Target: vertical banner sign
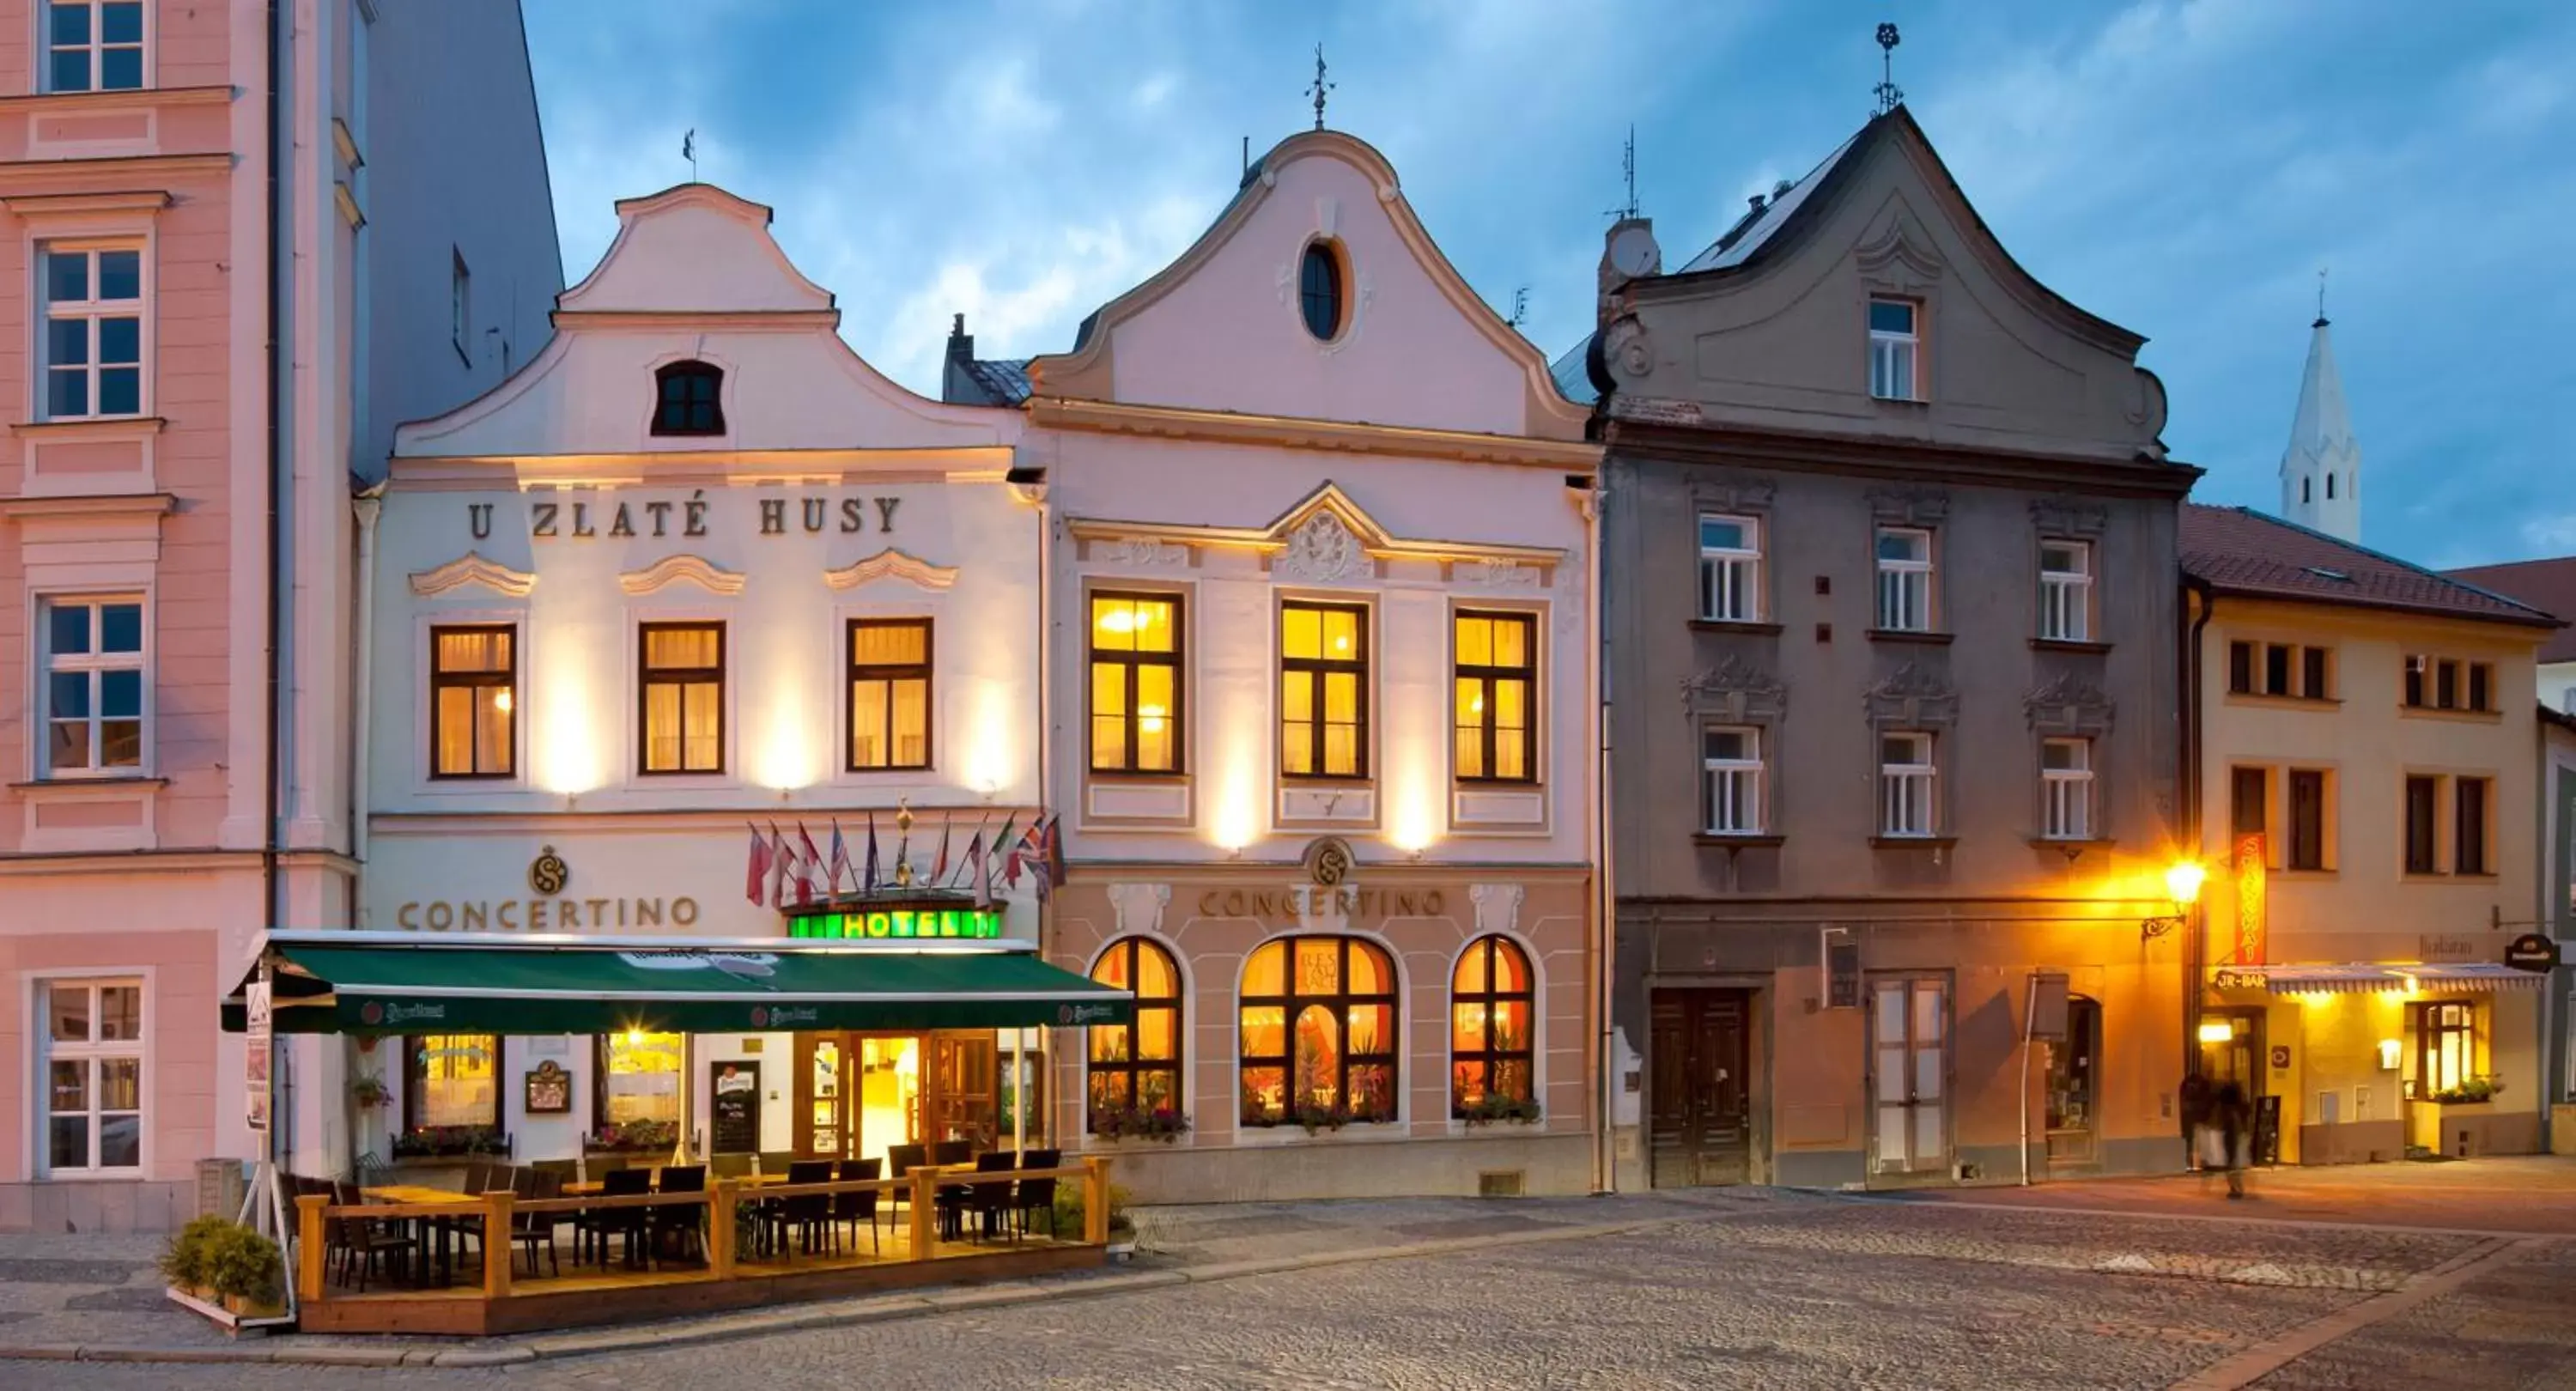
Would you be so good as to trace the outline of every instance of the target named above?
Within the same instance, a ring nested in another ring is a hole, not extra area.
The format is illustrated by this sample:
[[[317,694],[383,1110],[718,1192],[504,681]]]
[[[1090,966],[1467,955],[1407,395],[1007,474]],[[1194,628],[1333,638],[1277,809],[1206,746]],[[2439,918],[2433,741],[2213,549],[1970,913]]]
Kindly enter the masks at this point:
[[[2266,925],[2267,891],[2265,853],[2267,840],[2262,832],[2248,832],[2236,837],[2235,858],[2237,901],[2234,964],[2249,966],[2266,964],[2267,947]]]
[[[271,983],[265,980],[254,980],[246,985],[246,1103],[248,1128],[255,1133],[266,1133],[270,1127],[272,1042]]]

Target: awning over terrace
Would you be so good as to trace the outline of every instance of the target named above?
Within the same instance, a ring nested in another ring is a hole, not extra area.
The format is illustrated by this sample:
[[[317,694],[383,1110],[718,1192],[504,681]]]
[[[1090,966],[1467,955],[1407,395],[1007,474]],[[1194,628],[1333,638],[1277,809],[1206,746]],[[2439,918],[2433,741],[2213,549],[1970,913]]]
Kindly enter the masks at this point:
[[[2281,995],[2440,991],[2485,991],[2539,989],[2549,977],[2544,973],[2527,972],[2498,963],[2393,963],[2289,964],[2257,966],[2223,966],[2212,969],[2211,982],[2218,990],[2258,990]]]

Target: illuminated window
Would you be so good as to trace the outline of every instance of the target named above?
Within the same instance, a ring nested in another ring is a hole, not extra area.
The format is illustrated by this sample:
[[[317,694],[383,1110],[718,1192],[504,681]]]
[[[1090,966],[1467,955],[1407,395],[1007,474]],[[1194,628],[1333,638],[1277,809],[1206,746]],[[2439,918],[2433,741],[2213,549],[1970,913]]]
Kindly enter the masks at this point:
[[[1873,298],[1869,303],[1870,358],[1869,363],[1870,393],[1876,398],[1900,401],[1920,400],[1920,341],[1918,333],[1918,305],[1909,299]]]
[[[1703,516],[1698,519],[1700,562],[1699,618],[1710,621],[1751,623],[1760,621],[1760,521],[1749,517]]]
[[[1091,1026],[1087,1066],[1090,1130],[1116,1133],[1124,1119],[1179,1111],[1182,1011],[1177,967],[1170,953],[1154,941],[1129,936],[1114,943],[1092,968],[1091,979],[1113,988],[1132,991],[1135,996],[1133,1024]]]
[[[2092,578],[2090,545],[2080,541],[2044,540],[2040,547],[2040,617],[2038,635],[2042,640],[2079,642],[2088,641]]]
[[[39,651],[40,705],[46,734],[40,772],[47,778],[130,775],[139,771],[144,759],[146,669],[142,602],[136,598],[55,597],[39,601],[41,644]]]
[[[679,1086],[684,1042],[680,1034],[629,1031],[598,1037],[599,1086],[597,1090],[597,1122],[618,1127],[638,1122],[677,1123],[680,1118]]]
[[[1536,679],[1535,619],[1530,615],[1461,613],[1454,618],[1455,648],[1454,692],[1455,706],[1454,751],[1457,778],[1525,782],[1538,778],[1530,708]]]
[[[436,627],[431,630],[431,719],[432,776],[439,778],[499,778],[513,775],[515,746],[515,632],[507,626]]]
[[[655,436],[707,436],[724,434],[726,427],[721,404],[722,370],[702,361],[685,361],[665,365],[656,371],[657,397],[651,432]]]
[[[1464,1119],[1496,1103],[1524,1103],[1534,1101],[1534,983],[1527,957],[1517,945],[1500,936],[1488,936],[1471,943],[1453,971],[1451,1016],[1452,1115]]]
[[[49,1177],[140,1169],[144,1104],[143,986],[132,980],[59,980],[36,983],[36,999],[43,1004],[45,1023],[40,1040],[39,1076],[44,1078],[41,1109],[43,1172]]]
[[[47,5],[45,90],[52,92],[135,90],[144,87],[144,6],[141,0],[50,0]]]
[[[1312,1120],[1391,1121],[1396,1119],[1399,1047],[1395,978],[1388,953],[1373,943],[1349,937],[1310,936],[1275,939],[1255,949],[1244,968],[1239,1009],[1240,1113],[1244,1126],[1267,1126]]]
[[[1300,299],[1305,325],[1316,339],[1329,342],[1339,335],[1344,325],[1341,262],[1332,245],[1323,241],[1307,246],[1301,261]]]
[[[2474,1002],[2422,1002],[2408,1005],[2408,1022],[2415,1041],[2415,1073],[2410,1094],[2419,1098],[2460,1088],[2483,1075],[2479,1059],[2480,1010]]]
[[[641,629],[641,767],[646,774],[721,772],[723,767],[723,734],[724,626],[719,623],[644,624]]]
[[[931,623],[925,620],[853,620],[849,623],[851,712],[848,766],[853,770],[922,769],[930,766]]]
[[[1368,776],[1367,717],[1369,667],[1366,609],[1360,606],[1291,601],[1282,605],[1281,718],[1281,772],[1290,777],[1362,778]]]
[[[1090,626],[1090,769],[1100,772],[1173,773],[1182,770],[1180,598],[1169,594],[1103,594],[1092,595]]]
[[[489,1034],[410,1035],[404,1039],[408,1084],[405,1090],[405,1119],[408,1128],[500,1125],[500,1105],[497,1081],[500,1071],[500,1039]]]
[[[1877,576],[1877,625],[1880,630],[1915,632],[1931,630],[1933,571],[1931,532],[1915,528],[1879,527],[1876,532],[1875,545]]]
[[[37,347],[41,365],[40,418],[52,421],[137,416],[143,413],[144,310],[143,253],[137,246],[48,243],[41,248],[43,320]]]

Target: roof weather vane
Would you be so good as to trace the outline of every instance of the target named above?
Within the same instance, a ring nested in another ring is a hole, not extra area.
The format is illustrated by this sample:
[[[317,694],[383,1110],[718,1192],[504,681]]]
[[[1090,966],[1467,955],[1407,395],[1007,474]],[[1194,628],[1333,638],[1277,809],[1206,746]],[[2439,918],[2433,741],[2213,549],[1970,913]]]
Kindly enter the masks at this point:
[[[1315,50],[1316,62],[1316,75],[1313,83],[1305,90],[1312,95],[1315,114],[1315,129],[1319,131],[1325,129],[1324,117],[1327,95],[1337,85],[1326,80],[1327,69],[1322,44],[1318,43]]]
[[[1639,210],[1636,195],[1634,127],[1631,122],[1623,149],[1623,174],[1626,196],[1621,208],[1612,210],[1609,215],[1624,220],[1637,218]]]
[[[694,128],[690,128],[684,135],[682,152],[691,169],[691,182],[697,182],[698,178],[694,138]]]
[[[2321,267],[2318,272],[2317,313],[2313,327],[2325,327],[2329,322],[2326,312],[2326,295],[2328,272],[2327,268]]]
[[[1904,92],[1892,81],[1892,52],[1900,43],[1898,28],[1894,23],[1882,22],[1876,28],[1875,41],[1882,50],[1882,82],[1873,89],[1877,102],[1877,113],[1882,115],[1891,111],[1904,100]]]

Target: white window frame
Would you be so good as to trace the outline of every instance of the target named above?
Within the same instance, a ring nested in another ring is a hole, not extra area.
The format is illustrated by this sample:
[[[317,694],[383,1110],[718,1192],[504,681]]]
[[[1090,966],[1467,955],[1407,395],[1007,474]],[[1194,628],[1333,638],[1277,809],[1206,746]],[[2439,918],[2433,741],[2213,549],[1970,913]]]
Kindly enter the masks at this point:
[[[27,1003],[34,1066],[30,1089],[30,1171],[42,1178],[133,1178],[148,1172],[151,1164],[152,1067],[150,1049],[153,995],[149,973],[124,972],[53,974],[29,977]],[[51,1163],[52,1064],[58,1061],[82,1061],[88,1071],[86,1093],[89,1130],[87,1154],[91,1162],[81,1166],[57,1166]],[[90,993],[90,1040],[58,1043],[52,1036],[51,992],[58,987],[83,987]],[[99,991],[126,986],[138,991],[137,1037],[130,1040],[101,1041],[96,1038],[101,1017]],[[100,1110],[99,1061],[133,1059],[137,1068],[136,1108],[133,1112]],[[99,1164],[102,1118],[131,1114],[137,1119],[136,1162],[131,1166]]]
[[[1927,528],[1882,525],[1874,529],[1872,549],[1876,571],[1876,627],[1883,632],[1930,632],[1933,626],[1934,534]],[[1900,538],[1919,542],[1919,557],[1892,558],[1883,554],[1887,541]]]
[[[152,608],[147,594],[123,590],[93,593],[39,593],[34,601],[35,659],[31,745],[35,775],[41,780],[79,780],[147,777],[154,759],[154,682],[152,678]],[[53,611],[62,608],[88,608],[93,646],[103,639],[105,609],[130,604],[139,610],[139,646],[137,652],[57,654],[51,650]],[[56,768],[52,755],[52,677],[57,674],[83,674],[88,678],[90,714],[87,718],[92,763],[85,766]],[[106,766],[95,761],[103,745],[103,673],[129,670],[139,673],[137,717],[140,727],[136,763]]]
[[[153,408],[153,327],[150,307],[153,297],[151,248],[146,239],[73,237],[35,242],[35,290],[44,308],[35,325],[32,355],[38,369],[30,374],[33,418],[43,421],[126,420],[149,417]],[[134,411],[110,413],[100,409],[100,337],[103,322],[129,318],[136,322],[136,398]],[[52,411],[50,386],[57,369],[51,358],[53,324],[66,320],[85,324],[87,362],[80,365],[85,382],[85,412],[59,415]],[[137,297],[132,300],[97,299],[100,254],[108,252],[132,252],[137,258]],[[50,297],[50,258],[58,254],[83,254],[90,297],[76,301],[57,301]]]
[[[82,45],[56,45],[53,36],[54,10],[74,6],[52,0],[37,0],[35,7],[33,89],[47,93],[68,92],[141,91],[153,88],[152,57],[156,5],[147,0],[140,2],[140,31],[133,42],[108,43],[103,36],[103,8],[116,0],[79,0],[79,5],[89,11],[88,41]],[[57,51],[83,51],[88,57],[90,84],[81,88],[64,88],[54,85],[53,58]],[[103,87],[105,53],[111,50],[132,50],[138,53],[138,81],[135,87]]]
[[[1878,834],[1883,838],[1928,838],[1938,835],[1937,772],[1934,735],[1926,731],[1881,731],[1879,735],[1879,801]],[[1909,741],[1913,752],[1903,761],[1891,761],[1888,743],[1898,740]]]
[[[1703,802],[1702,831],[1712,836],[1751,836],[1765,833],[1764,785],[1766,768],[1762,746],[1762,732],[1758,727],[1713,725],[1702,730]],[[1746,739],[1750,757],[1723,758],[1708,753],[1707,736],[1724,733],[1741,734]]]
[[[2040,547],[2038,637],[2045,641],[2089,642],[2093,547],[2087,542],[2058,538],[2043,538]],[[2074,569],[2051,567],[2050,551],[2062,550],[2072,554]]]
[[[2092,760],[2093,740],[2082,737],[2048,737],[2041,740],[2042,837],[2051,840],[2081,841],[2093,838],[2095,773]],[[2064,767],[2050,767],[2050,754],[2061,751],[2072,754]]]
[[[1698,615],[1703,621],[1751,623],[1762,621],[1763,597],[1761,590],[1762,524],[1758,517],[1701,513],[1697,521],[1700,529]],[[1711,545],[1705,531],[1711,522],[1743,527],[1745,546]]]
[[[1919,301],[1896,296],[1874,295],[1869,298],[1870,326],[1869,390],[1874,399],[1913,402],[1924,399],[1920,387],[1922,306]],[[1882,305],[1901,307],[1907,310],[1910,330],[1902,332],[1879,329],[1874,322],[1876,309]]]

